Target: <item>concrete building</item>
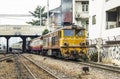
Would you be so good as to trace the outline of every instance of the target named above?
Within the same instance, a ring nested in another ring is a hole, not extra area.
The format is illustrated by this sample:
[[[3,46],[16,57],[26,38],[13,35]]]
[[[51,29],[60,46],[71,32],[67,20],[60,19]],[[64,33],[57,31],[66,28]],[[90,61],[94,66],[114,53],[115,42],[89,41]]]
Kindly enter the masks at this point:
[[[99,52],[102,60],[102,62],[108,63],[112,63],[115,64],[120,65],[120,1],[118,0],[90,0],[89,3],[89,33],[90,45],[95,44],[96,47],[102,50],[97,51],[99,50],[96,51]],[[93,47],[94,48],[90,48],[89,54],[91,52],[93,52],[97,49]]]
[[[85,28],[88,29],[88,22],[89,18],[88,20],[89,16],[88,17],[89,9],[89,1],[87,0],[61,0],[61,6],[50,11],[51,12],[53,13],[50,15],[50,25],[52,26],[56,26],[56,25],[58,26],[69,25],[73,23],[75,23],[75,24]]]
[[[90,0],[90,2],[89,9],[90,7],[89,15],[90,19],[89,17],[89,35],[90,39],[92,39],[102,37],[116,36],[120,35],[120,1],[118,0]]]
[[[45,29],[47,28],[45,26],[41,26],[40,28],[40,26],[36,26],[24,25],[0,25],[0,35],[42,35],[42,33],[44,30]]]
[[[88,31],[88,24],[89,20],[88,22],[89,18],[89,0],[72,0],[76,2],[73,2],[73,23],[76,23],[74,24],[79,25],[87,29]]]
[[[56,28],[61,26],[61,7],[57,7],[57,8],[50,10],[51,15],[50,16],[49,21],[51,29],[52,30],[56,29]]]

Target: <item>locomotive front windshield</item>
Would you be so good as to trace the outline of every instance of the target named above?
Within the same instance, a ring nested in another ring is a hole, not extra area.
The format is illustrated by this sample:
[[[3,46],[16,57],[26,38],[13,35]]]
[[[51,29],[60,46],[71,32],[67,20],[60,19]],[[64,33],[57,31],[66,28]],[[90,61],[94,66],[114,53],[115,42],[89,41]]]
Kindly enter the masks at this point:
[[[64,36],[74,36],[74,30],[64,30]]]
[[[84,36],[84,30],[76,30],[75,35],[78,36]]]

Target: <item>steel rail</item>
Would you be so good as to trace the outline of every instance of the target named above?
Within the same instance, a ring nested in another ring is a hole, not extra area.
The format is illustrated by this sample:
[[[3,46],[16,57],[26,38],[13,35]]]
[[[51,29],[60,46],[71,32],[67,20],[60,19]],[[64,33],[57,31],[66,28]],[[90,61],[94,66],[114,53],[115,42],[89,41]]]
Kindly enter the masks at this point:
[[[92,62],[91,61],[85,62],[81,60],[73,61],[74,60],[69,60],[57,59],[58,60],[70,62],[81,64],[87,66],[98,68],[111,71],[115,72],[120,73],[120,67],[107,65],[105,64]]]
[[[0,57],[0,59],[2,59],[6,57],[12,56],[14,55],[6,55],[8,56]]]
[[[32,74],[25,65],[20,59],[20,62],[18,62],[19,58],[19,55],[18,57],[19,53],[18,52],[18,56],[15,52],[14,54],[15,58],[16,63],[15,61],[17,69],[16,70],[18,74],[17,73],[18,79],[22,79],[22,74],[23,74],[21,70],[20,64],[22,64],[25,68],[27,71],[28,73],[29,71],[29,75],[30,75],[28,79],[37,79],[35,78],[34,77]]]
[[[0,62],[8,59],[12,57],[14,55],[7,55],[9,56],[2,57],[0,58]]]
[[[19,66],[18,59],[17,55],[14,53],[14,57],[16,66],[17,77],[18,79],[22,79],[21,76],[21,70]]]
[[[92,62],[79,62],[77,63],[81,64],[93,67],[102,69],[111,71],[115,72],[120,73],[120,67],[112,66],[103,64]]]
[[[27,64],[26,66],[24,62],[21,62],[30,74],[33,78],[34,79],[38,79],[32,74],[31,70],[27,67]]]
[[[32,63],[38,67],[42,69],[46,72],[52,76],[57,79],[62,79],[60,78],[54,74],[47,70],[41,66],[35,63],[35,62],[28,58],[22,55],[20,56],[22,56],[26,59],[30,61]]]

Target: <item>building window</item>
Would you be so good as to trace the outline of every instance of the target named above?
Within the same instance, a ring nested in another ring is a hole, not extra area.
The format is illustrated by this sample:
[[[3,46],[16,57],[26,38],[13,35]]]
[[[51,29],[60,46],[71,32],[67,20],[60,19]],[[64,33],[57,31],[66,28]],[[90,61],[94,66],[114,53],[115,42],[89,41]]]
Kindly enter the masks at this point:
[[[82,4],[82,11],[84,12],[88,12],[88,8],[89,2],[87,1],[83,1]]]
[[[84,13],[85,10],[84,5],[82,5],[82,10]]]
[[[88,5],[86,5],[86,11],[88,11]]]
[[[92,16],[92,23],[93,25],[96,24],[96,15]]]
[[[116,7],[116,8],[106,11],[106,25],[107,23],[106,29],[110,29],[120,27],[120,13],[119,15],[120,11],[120,7]]]

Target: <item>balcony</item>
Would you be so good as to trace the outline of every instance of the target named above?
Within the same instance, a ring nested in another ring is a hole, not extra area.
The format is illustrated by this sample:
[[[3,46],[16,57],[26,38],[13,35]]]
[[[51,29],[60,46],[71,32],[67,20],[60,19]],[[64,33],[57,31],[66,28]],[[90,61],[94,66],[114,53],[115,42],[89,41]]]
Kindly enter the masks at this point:
[[[120,7],[116,7],[116,8],[106,11],[106,15],[107,23],[107,29],[110,29],[120,27],[120,17],[119,13],[120,11]]]
[[[87,19],[89,17],[88,12],[76,12],[75,17],[76,20],[78,21],[82,19]]]
[[[120,6],[120,0],[106,0],[105,6],[105,10],[108,11],[109,10]]]

